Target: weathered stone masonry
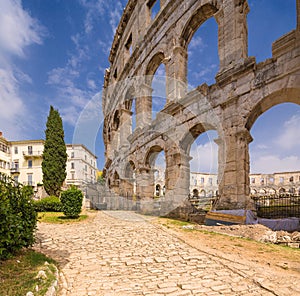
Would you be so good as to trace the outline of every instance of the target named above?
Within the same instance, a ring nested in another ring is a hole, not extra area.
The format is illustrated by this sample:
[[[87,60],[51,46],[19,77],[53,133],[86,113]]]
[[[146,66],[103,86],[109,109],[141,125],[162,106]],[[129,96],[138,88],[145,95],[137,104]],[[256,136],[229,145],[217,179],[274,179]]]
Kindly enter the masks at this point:
[[[105,169],[108,185],[118,193],[123,195],[135,193],[143,199],[153,198],[153,165],[157,154],[164,149],[166,160],[166,197],[175,204],[188,196],[190,175],[190,148],[194,140],[202,133],[210,129],[216,129],[220,138],[216,141],[219,147],[219,189],[220,197],[217,209],[236,209],[248,207],[249,198],[249,144],[252,140],[250,129],[258,117],[270,108],[280,103],[289,102],[300,104],[300,0],[296,0],[297,10],[297,27],[274,42],[272,48],[272,58],[257,64],[254,57],[248,57],[247,15],[249,8],[246,0],[160,0],[161,9],[155,18],[151,21],[151,6],[156,1],[129,0],[116,32],[109,58],[111,67],[106,71],[103,96],[105,156],[106,160]],[[215,84],[208,87],[205,83],[189,93],[187,89],[187,73],[188,45],[197,29],[210,17],[214,17],[218,25],[218,49],[220,65]],[[166,69],[166,90],[167,104],[152,122],[152,76],[163,62]],[[133,102],[135,102],[136,128],[132,133]],[[137,182],[134,190],[134,178]]]

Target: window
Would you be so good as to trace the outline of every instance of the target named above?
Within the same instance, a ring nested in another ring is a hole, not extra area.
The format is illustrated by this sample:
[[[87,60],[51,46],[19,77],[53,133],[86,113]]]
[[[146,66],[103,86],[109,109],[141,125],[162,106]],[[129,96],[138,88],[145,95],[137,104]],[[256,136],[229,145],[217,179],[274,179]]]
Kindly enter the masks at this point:
[[[75,174],[73,172],[71,175],[71,179],[74,180],[75,178]]]
[[[16,145],[14,148],[14,153],[17,154],[18,154],[18,147]]]
[[[261,178],[260,181],[261,185],[264,185],[264,178]]]
[[[113,78],[114,77],[116,80],[118,75],[117,67],[114,72]]]
[[[195,178],[194,183],[195,187],[197,184],[197,180]]]
[[[19,162],[18,161],[14,161],[12,164],[12,168],[16,170],[20,169],[19,168]]]
[[[212,184],[213,179],[211,178],[209,178],[209,185],[213,185]]]
[[[284,181],[284,177],[279,177],[279,183],[283,183]]]
[[[131,33],[125,45],[125,49],[126,48],[129,55],[133,54],[132,53],[132,35]]]
[[[32,160],[28,160],[28,168],[32,168]]]
[[[272,185],[274,183],[274,179],[275,178],[271,177],[270,176],[269,181]]]
[[[251,178],[251,183],[254,184],[255,184],[255,178]]]
[[[16,185],[18,184],[18,180],[19,176],[17,175],[15,176],[14,177],[14,181]]]
[[[33,186],[33,175],[31,174],[26,175],[28,176],[28,185]]]
[[[33,152],[32,147],[33,146],[28,146],[28,154],[31,155],[32,155]]]
[[[290,177],[289,181],[292,182],[294,181],[293,175],[292,177]]]
[[[73,150],[71,153],[71,158],[75,158],[73,157],[75,156]]]
[[[87,173],[87,165],[85,165],[85,170]]]
[[[200,182],[202,184],[204,184],[204,177],[201,177]]]
[[[147,5],[150,10],[151,15],[151,19],[154,19],[159,12],[160,10],[160,1],[158,0],[149,0],[147,4]]]
[[[75,165],[74,162],[71,162],[71,169],[75,169]]]
[[[87,161],[87,156],[85,154],[85,161]]]

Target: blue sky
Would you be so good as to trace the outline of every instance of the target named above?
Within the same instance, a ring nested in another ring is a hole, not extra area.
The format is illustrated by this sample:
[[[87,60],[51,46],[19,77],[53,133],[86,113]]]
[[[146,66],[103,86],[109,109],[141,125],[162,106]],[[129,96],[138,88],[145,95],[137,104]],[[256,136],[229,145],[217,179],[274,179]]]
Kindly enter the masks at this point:
[[[67,143],[72,143],[78,120],[87,107],[100,102],[105,67],[109,67],[108,56],[115,30],[127,1],[123,0],[109,1],[95,0],[0,0],[0,129],[8,140],[44,138],[45,125],[50,105],[58,109],[62,115]],[[300,106],[288,104],[272,109],[258,119],[251,132],[255,140],[251,145],[251,171],[259,172],[263,170],[267,172],[300,169],[299,134],[297,127],[300,123]],[[279,37],[296,27],[295,0],[249,0],[250,12],[248,16],[249,55],[255,56],[258,62],[271,57],[271,43]],[[209,84],[214,83],[214,77],[218,70],[217,43],[217,26],[212,18],[201,26],[194,36],[189,46],[188,81],[192,87],[205,82]],[[191,164],[192,170],[212,171],[216,170],[216,148],[206,135],[197,139],[196,144],[192,146],[191,153],[194,159]],[[101,169],[104,161],[101,131],[97,132],[103,116],[99,113],[99,120],[93,128],[93,134],[85,143],[91,150],[95,150],[98,157],[98,164]],[[287,146],[279,139],[287,139]],[[161,67],[157,73],[163,74]]]

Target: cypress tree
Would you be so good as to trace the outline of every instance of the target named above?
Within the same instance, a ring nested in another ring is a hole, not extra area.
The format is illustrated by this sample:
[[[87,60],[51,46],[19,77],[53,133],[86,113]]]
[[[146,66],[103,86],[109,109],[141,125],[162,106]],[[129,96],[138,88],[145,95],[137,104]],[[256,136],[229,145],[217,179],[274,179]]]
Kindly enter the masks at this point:
[[[53,195],[59,197],[63,183],[66,177],[66,165],[67,159],[66,146],[64,140],[64,132],[63,127],[62,120],[58,111],[53,108],[51,105],[46,125],[45,136],[45,142],[43,154],[42,168],[43,176],[43,181],[44,187],[46,191],[49,195]]]

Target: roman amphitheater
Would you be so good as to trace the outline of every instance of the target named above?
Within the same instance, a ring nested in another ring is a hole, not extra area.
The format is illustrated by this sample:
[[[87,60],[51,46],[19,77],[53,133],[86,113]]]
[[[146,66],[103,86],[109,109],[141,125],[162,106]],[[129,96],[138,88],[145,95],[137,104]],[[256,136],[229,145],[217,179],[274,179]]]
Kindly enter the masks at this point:
[[[132,195],[134,191],[143,201],[154,197],[154,163],[159,152],[164,151],[166,160],[165,183],[165,198],[176,206],[190,194],[190,148],[197,137],[208,130],[215,130],[219,134],[216,142],[218,146],[218,180],[217,189],[219,198],[215,209],[244,209],[249,207],[250,193],[249,143],[253,140],[251,134],[251,128],[259,116],[274,106],[286,102],[294,103],[300,105],[300,0],[295,0],[297,7],[297,27],[273,42],[272,49],[272,58],[257,64],[255,57],[248,56],[248,44],[247,15],[250,9],[246,0],[160,0],[160,9],[155,18],[151,18],[153,6],[158,1],[129,0],[116,31],[109,57],[110,67],[105,74],[103,98],[105,155],[106,161],[104,169],[108,186],[119,195]],[[218,44],[219,68],[213,85],[203,84],[188,92],[187,83],[188,46],[199,27],[210,18],[215,18],[218,26]],[[166,74],[165,82],[166,104],[152,120],[153,99],[152,88],[153,76],[161,64],[165,64]],[[256,176],[256,184],[262,181],[262,177]],[[299,183],[299,172],[294,181]],[[257,190],[251,185],[251,190]]]

